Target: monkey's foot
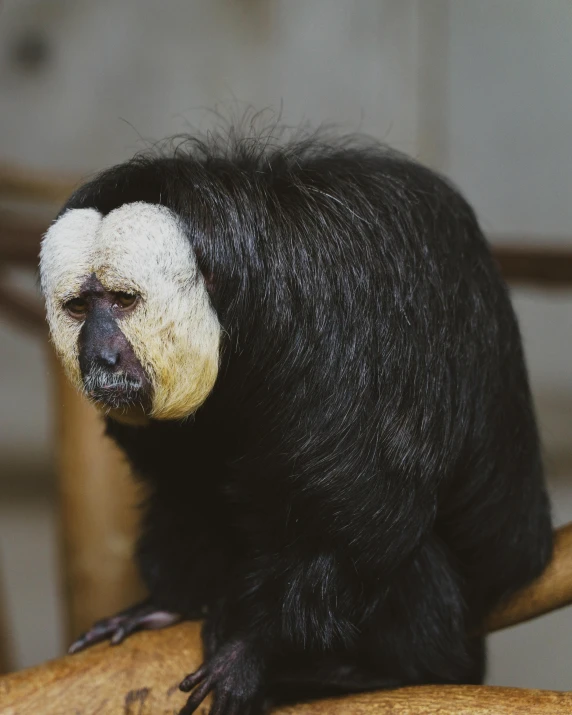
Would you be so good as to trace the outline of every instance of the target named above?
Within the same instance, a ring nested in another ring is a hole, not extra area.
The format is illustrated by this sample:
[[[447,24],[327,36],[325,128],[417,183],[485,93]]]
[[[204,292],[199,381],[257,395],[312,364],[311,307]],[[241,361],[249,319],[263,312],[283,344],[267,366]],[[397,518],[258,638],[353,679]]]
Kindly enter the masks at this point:
[[[137,630],[165,628],[181,620],[181,615],[158,609],[150,601],[146,600],[119,613],[109,618],[98,621],[85,633],[80,636],[68,649],[68,654],[74,654],[96,643],[109,639],[112,646],[120,643],[128,636]]]
[[[213,703],[208,715],[258,715],[264,711],[264,700],[261,689],[261,662],[251,650],[249,645],[239,641],[235,641],[225,645],[208,661],[182,681],[179,687],[183,692],[193,691],[179,715],[188,715],[194,713],[209,693],[213,691]]]

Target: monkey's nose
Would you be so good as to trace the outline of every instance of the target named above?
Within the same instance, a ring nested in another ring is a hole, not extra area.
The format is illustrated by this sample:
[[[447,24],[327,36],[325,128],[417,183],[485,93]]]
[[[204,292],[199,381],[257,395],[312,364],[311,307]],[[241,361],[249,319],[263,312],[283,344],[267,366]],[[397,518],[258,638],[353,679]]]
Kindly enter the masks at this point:
[[[102,366],[110,368],[114,367],[118,364],[119,360],[119,352],[115,350],[110,349],[106,350],[102,350],[98,356],[99,361]]]

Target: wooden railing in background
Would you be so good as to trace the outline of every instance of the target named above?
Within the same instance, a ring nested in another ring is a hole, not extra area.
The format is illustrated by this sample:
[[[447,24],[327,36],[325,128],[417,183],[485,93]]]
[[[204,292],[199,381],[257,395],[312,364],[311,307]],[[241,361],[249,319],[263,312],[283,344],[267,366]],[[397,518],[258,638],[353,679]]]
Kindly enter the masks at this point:
[[[19,324],[40,331],[45,330],[43,309],[38,301],[31,301],[29,297],[14,290],[2,281],[2,269],[10,265],[37,266],[40,240],[48,224],[35,223],[0,214],[0,311]],[[503,243],[493,245],[493,253],[507,282],[514,286],[525,286],[541,288],[562,289],[572,289],[572,238],[570,247],[558,247],[555,243],[549,244],[545,247]]]
[[[66,200],[81,180],[79,176],[64,176],[43,172],[26,170],[18,166],[1,163],[0,168],[0,198],[4,199],[17,200],[28,203],[32,202],[58,206]]]
[[[493,239],[493,253],[499,265],[504,278],[509,284],[517,286],[529,286],[539,288],[572,289],[572,237],[568,246],[558,245],[556,241],[547,240],[542,246],[535,244],[529,239],[522,243],[499,243]]]

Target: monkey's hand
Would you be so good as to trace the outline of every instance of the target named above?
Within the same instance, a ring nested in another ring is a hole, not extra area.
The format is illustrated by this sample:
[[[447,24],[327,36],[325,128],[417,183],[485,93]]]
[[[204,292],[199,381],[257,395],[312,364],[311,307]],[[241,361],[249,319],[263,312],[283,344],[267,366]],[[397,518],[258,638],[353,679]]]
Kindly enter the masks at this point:
[[[206,662],[196,671],[185,678],[178,687],[184,692],[193,691],[179,715],[188,715],[194,713],[209,693],[213,691],[213,702],[209,715],[258,715],[264,711],[264,699],[262,691],[262,661],[252,644],[238,639],[225,644]]]
[[[127,609],[109,618],[98,621],[88,631],[83,634],[67,649],[70,654],[76,653],[96,643],[109,639],[112,645],[117,645],[133,632],[145,629],[162,629],[181,620],[181,615],[158,609],[148,599]]]

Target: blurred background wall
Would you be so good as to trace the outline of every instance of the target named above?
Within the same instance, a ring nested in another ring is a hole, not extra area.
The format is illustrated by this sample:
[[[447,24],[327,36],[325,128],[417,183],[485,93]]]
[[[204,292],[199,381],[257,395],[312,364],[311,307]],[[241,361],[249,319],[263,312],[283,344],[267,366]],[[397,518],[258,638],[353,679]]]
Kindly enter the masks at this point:
[[[0,161],[37,169],[84,175],[126,158],[153,141],[177,132],[207,129],[217,119],[208,109],[239,115],[248,104],[290,124],[334,122],[343,130],[367,132],[445,172],[459,185],[476,208],[484,228],[493,239],[572,244],[572,92],[572,4],[567,0],[304,0],[36,0],[6,0],[0,7]],[[63,650],[57,556],[57,517],[51,456],[50,370],[42,344],[0,320],[0,560],[18,667],[59,655]],[[572,294],[516,291],[513,298],[520,317],[545,446],[555,517],[559,524],[572,518]],[[491,637],[490,683],[569,690],[572,661],[572,612],[566,610]],[[16,277],[33,286],[33,278]]]

